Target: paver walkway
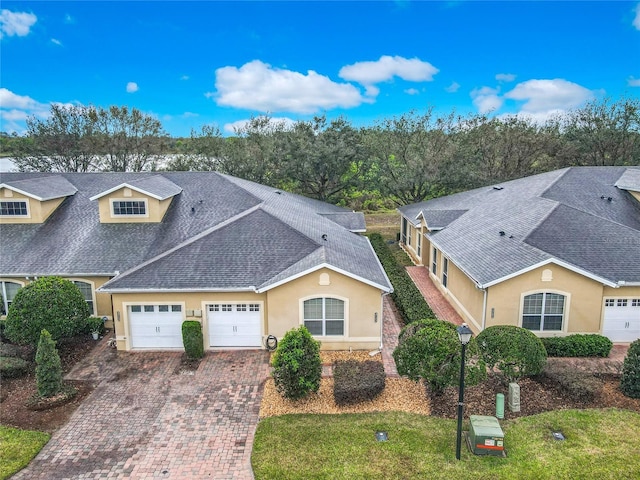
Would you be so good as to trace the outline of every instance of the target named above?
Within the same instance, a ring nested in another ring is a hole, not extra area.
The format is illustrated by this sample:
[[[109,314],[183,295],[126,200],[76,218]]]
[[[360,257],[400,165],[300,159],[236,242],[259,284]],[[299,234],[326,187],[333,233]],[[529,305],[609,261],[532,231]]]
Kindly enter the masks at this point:
[[[411,266],[405,268],[412,279],[435,314],[437,318],[448,321],[456,325],[462,325],[463,321],[460,316],[433,283],[430,277],[427,269],[423,266]]]
[[[132,353],[106,349],[104,340],[95,355],[78,365],[66,378],[101,382],[74,413],[68,423],[55,433],[49,442],[27,468],[15,475],[12,479],[91,479],[114,478],[141,479],[153,478],[170,479],[253,479],[250,458],[264,383],[269,374],[268,351],[252,351],[208,352],[196,372],[179,372],[181,353],[165,352]]]

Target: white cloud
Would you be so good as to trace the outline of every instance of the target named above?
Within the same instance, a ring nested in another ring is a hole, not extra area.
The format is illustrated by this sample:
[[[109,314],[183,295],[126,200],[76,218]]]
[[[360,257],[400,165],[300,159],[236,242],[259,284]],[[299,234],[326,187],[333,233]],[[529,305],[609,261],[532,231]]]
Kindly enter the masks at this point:
[[[64,18],[64,22],[67,24],[74,24],[76,23],[75,18],[70,15],[71,14],[66,14]]]
[[[354,81],[366,86],[390,80],[394,77],[398,77],[404,80],[418,82],[433,81],[433,76],[440,71],[428,62],[423,61],[417,58],[408,59],[398,56],[391,57],[386,55],[381,57],[376,61],[365,61],[356,63],[342,67],[338,75],[345,80]]]
[[[252,119],[244,119],[229,123],[228,123],[223,126],[223,131],[230,133],[235,133],[245,127]],[[296,123],[293,119],[286,117],[270,117],[270,124],[277,126],[281,125],[285,127],[286,130],[291,127]]]
[[[496,80],[500,82],[511,82],[515,80],[516,76],[515,74],[510,74],[500,73],[495,76]]]
[[[49,104],[40,103],[30,97],[19,95],[5,88],[0,88],[0,119],[2,119],[2,130],[8,133],[16,132],[20,134],[24,133],[26,129],[25,121],[29,116],[33,115],[40,118],[46,118],[49,114]]]
[[[51,42],[54,43],[55,45],[62,46],[63,46],[61,41],[57,39],[53,38],[52,37]]]
[[[637,79],[632,76],[628,78],[627,82],[628,86],[633,87],[640,87],[640,79]]]
[[[445,88],[445,91],[449,93],[454,93],[458,91],[461,85],[454,81],[452,84]]]
[[[640,30],[640,2],[637,6],[636,4],[635,12],[636,14],[633,21],[633,26],[638,30]]]
[[[512,100],[525,101],[521,108],[521,113],[538,114],[542,114],[549,112],[571,109],[577,107],[594,96],[592,91],[575,83],[562,79],[533,79],[517,84],[514,89],[506,93],[504,97]]]
[[[197,113],[192,112],[186,111],[188,112],[184,112],[181,116],[183,118],[190,118],[197,117],[200,115]]]
[[[420,93],[419,90],[418,90],[414,88],[408,88],[410,89],[406,89],[404,92],[409,95],[417,95]]]
[[[324,109],[341,108],[351,108],[359,105],[365,101],[358,90],[353,85],[336,83],[327,77],[310,70],[305,74],[289,70],[279,69],[255,59],[239,68],[229,66],[216,69],[216,93],[206,92],[207,98],[215,97],[218,105],[268,112],[284,111],[308,114]]]
[[[190,79],[191,78],[187,75],[183,75],[179,78],[182,80],[186,80],[185,81]]]
[[[126,86],[126,89],[127,93],[135,93],[139,88],[136,82],[128,82]]]
[[[471,91],[471,95],[473,103],[481,114],[488,113],[499,109],[503,104],[504,100],[498,95],[500,90],[485,86],[478,89],[477,88]]]
[[[37,22],[37,16],[33,14],[25,12],[13,12],[7,9],[2,9],[0,12],[0,39],[5,35],[10,36],[27,36],[30,32],[30,28]]]

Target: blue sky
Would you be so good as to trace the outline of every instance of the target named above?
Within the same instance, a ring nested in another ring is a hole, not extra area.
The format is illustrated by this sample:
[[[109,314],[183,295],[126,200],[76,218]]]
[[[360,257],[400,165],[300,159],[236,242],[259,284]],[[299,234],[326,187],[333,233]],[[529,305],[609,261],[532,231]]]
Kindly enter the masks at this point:
[[[640,97],[640,3],[619,1],[597,2],[499,2],[467,1],[447,2],[387,1],[365,2],[227,2],[113,1],[109,2],[2,1],[0,16],[1,46],[0,107],[1,131],[24,133],[26,116],[46,117],[50,103],[105,106],[125,104],[157,117],[172,136],[183,136],[205,124],[215,124],[228,134],[252,116],[266,113],[277,119],[304,120],[325,112],[328,118],[344,116],[357,126],[373,124],[376,120],[430,107],[443,114],[455,110],[460,113],[525,114],[542,121],[550,115],[583,105],[586,101],[602,97]]]

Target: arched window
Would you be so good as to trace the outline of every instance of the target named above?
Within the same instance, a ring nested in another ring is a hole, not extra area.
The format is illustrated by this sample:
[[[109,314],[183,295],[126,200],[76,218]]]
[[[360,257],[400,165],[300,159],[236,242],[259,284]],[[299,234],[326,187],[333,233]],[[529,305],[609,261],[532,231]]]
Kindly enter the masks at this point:
[[[95,315],[93,296],[92,285],[89,283],[77,280],[72,280],[72,284],[73,283],[78,287],[89,307],[91,315]]]
[[[13,300],[17,292],[21,287],[22,285],[14,282],[2,281],[0,284],[0,293],[2,297],[2,301],[0,307],[0,315],[5,315],[8,313],[9,307]]]
[[[326,298],[315,298],[304,301],[303,308],[304,324],[311,334],[317,336],[340,336],[344,335],[345,312],[344,301],[336,298]]]
[[[522,326],[525,328],[535,331],[561,331],[563,328],[563,323],[565,308],[565,296],[561,294],[544,292],[524,296]]]

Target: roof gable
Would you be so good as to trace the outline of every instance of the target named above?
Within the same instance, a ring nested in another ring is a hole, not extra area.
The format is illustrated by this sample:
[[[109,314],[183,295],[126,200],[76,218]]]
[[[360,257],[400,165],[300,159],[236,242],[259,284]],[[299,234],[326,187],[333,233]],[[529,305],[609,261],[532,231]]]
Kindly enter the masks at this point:
[[[2,174],[3,180],[0,186],[35,199],[41,202],[54,199],[74,195],[78,189],[62,176],[56,175],[28,178],[17,180],[7,180],[7,174]]]
[[[177,185],[162,175],[154,175],[137,179],[116,185],[109,189],[91,197],[90,200],[96,200],[123,188],[129,188],[142,194],[147,195],[158,200],[164,200],[174,196],[182,192],[182,188]]]

